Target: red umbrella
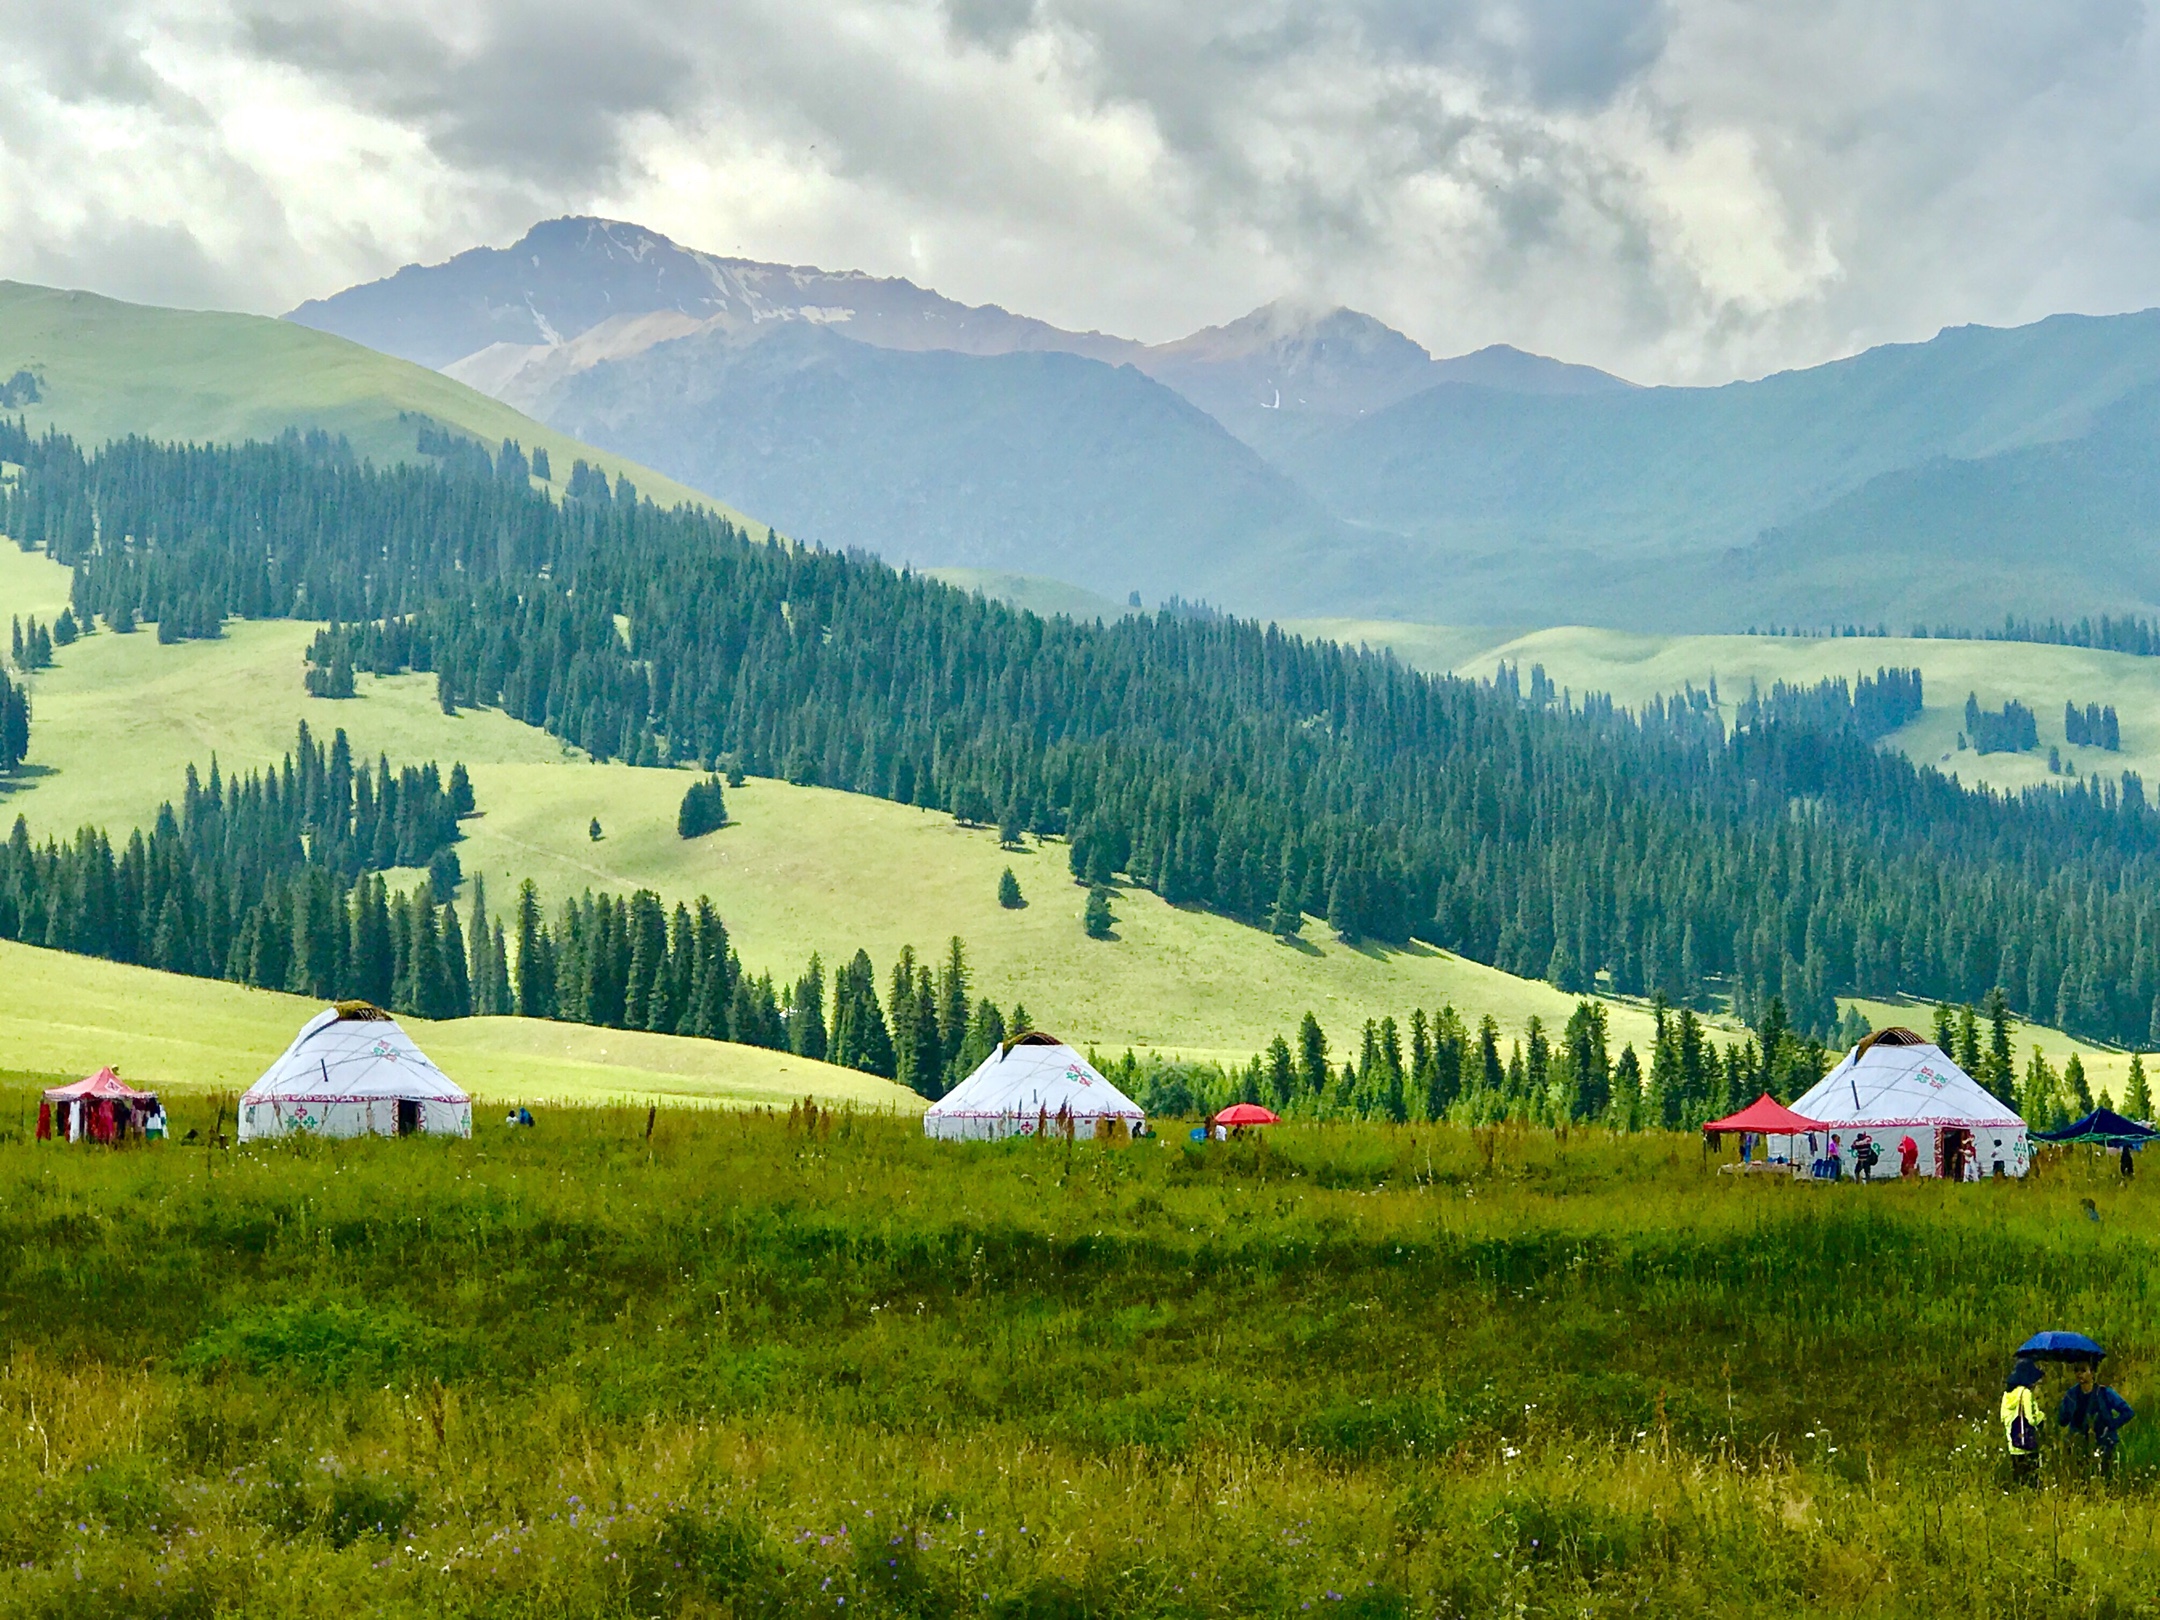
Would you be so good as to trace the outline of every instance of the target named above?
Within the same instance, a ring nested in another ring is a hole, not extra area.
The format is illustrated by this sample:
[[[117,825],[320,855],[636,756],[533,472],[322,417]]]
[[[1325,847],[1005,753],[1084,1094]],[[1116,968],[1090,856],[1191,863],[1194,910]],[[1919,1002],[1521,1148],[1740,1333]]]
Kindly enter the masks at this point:
[[[1253,1126],[1279,1123],[1278,1116],[1266,1108],[1250,1103],[1239,1103],[1226,1108],[1214,1116],[1214,1123],[1229,1126]]]

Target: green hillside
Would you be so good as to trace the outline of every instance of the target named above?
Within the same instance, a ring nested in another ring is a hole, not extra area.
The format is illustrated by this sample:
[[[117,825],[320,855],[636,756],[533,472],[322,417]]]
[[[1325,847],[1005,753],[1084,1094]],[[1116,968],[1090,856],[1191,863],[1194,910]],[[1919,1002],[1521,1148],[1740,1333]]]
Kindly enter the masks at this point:
[[[734,824],[697,842],[680,841],[673,825],[687,773],[592,762],[492,709],[443,715],[428,677],[360,678],[360,697],[343,702],[307,698],[298,679],[310,625],[236,622],[221,640],[161,647],[153,635],[100,634],[71,647],[36,682],[35,771],[0,792],[0,817],[24,814],[42,838],[89,823],[116,829],[147,824],[189,765],[216,755],[228,771],[275,764],[303,717],[322,733],[343,726],[360,754],[468,763],[483,814],[468,823],[459,856],[501,905],[528,876],[553,900],[590,888],[622,892],[648,885],[671,899],[713,895],[749,968],[792,976],[815,950],[830,960],[865,947],[882,975],[902,946],[933,952],[954,932],[969,941],[982,990],[1078,1043],[1241,1060],[1313,1009],[1340,1049],[1368,1019],[1450,1002],[1519,1031],[1533,1014],[1556,1027],[1573,1005],[1561,992],[1437,950],[1344,946],[1316,922],[1295,947],[1207,912],[1169,906],[1144,889],[1119,894],[1117,940],[1086,940],[1061,842],[1000,850],[994,832],[882,800],[756,778],[727,795]],[[65,570],[0,545],[0,614],[50,610],[64,599]],[[2098,1083],[2119,1089],[2122,1061],[2049,1030],[2030,1033],[2051,1052],[2085,1051]],[[1643,1005],[1613,1002],[1614,1040],[1646,1044],[1652,1021]],[[1780,643],[1716,637],[1762,653],[1832,653],[1875,643]],[[1016,912],[997,905],[997,877],[1010,865],[1030,904]],[[1870,1018],[1926,1024],[1928,1009],[1866,1003]],[[1558,656],[1569,642],[1558,632],[1514,645]],[[1700,649],[1666,649],[1677,674]],[[1588,648],[1601,633],[1573,633]]]
[[[0,940],[0,1072],[73,1078],[110,1064],[138,1084],[171,1090],[238,1089],[250,1084],[322,1005],[309,999],[61,953]],[[786,1107],[808,1094],[839,1104],[917,1113],[922,1100],[890,1082],[783,1053],[727,1043],[513,1018],[473,1018],[440,1023],[404,1016],[403,1021],[426,1052],[480,1102],[664,1103]]]
[[[1576,692],[1606,691],[1628,706],[1716,679],[1728,721],[1752,678],[1766,690],[1776,681],[1807,684],[1888,666],[1922,669],[1927,706],[1923,714],[1887,739],[1911,758],[1957,774],[1962,781],[2012,789],[2051,781],[2046,750],[2054,744],[2082,775],[2138,771],[2149,783],[2160,782],[2160,659],[2052,645],[1903,638],[1799,638],[1724,636],[1650,636],[1578,627],[1534,632],[1468,656],[1456,664],[1461,673],[1489,676],[1500,661],[1544,667],[1551,680]],[[2013,698],[2036,711],[2040,746],[2032,752],[1983,754],[1957,748],[1967,693],[1992,709]],[[2067,744],[2064,734],[2064,703],[2114,705],[2121,723],[2121,753]]]
[[[459,855],[468,874],[484,873],[497,906],[528,876],[553,900],[586,889],[654,888],[670,899],[711,894],[751,970],[795,975],[813,950],[829,960],[865,947],[882,973],[903,945],[934,953],[955,932],[970,943],[983,990],[1081,1044],[1168,1050],[1242,1060],[1312,1008],[1340,1046],[1368,1019],[1450,1001],[1519,1030],[1531,1015],[1563,1023],[1574,1001],[1555,989],[1432,949],[1341,945],[1316,924],[1295,947],[1202,910],[1173,908],[1143,889],[1119,895],[1117,940],[1088,941],[1060,842],[1001,851],[994,832],[882,800],[756,778],[727,796],[734,825],[692,844],[676,837],[675,818],[688,773],[592,763],[547,735],[490,710],[441,714],[429,677],[360,678],[360,697],[343,703],[306,697],[299,676],[312,625],[235,622],[221,640],[161,646],[152,634],[98,634],[65,650],[54,668],[36,677],[33,772],[0,790],[0,816],[26,815],[40,838],[92,824],[115,829],[149,824],[191,764],[205,765],[214,750],[227,771],[273,765],[289,747],[297,722],[349,732],[358,755],[467,762],[483,814],[468,823]],[[64,569],[0,545],[0,615],[64,599]],[[1644,1042],[1651,1022],[1642,1007],[1615,1003],[1616,1038]],[[997,877],[1011,865],[1030,904],[1015,912],[998,906]],[[587,831],[596,816],[606,835],[596,844]]]
[[[1299,633],[1388,648],[1417,669],[1489,679],[1501,662],[1519,665],[1526,681],[1534,665],[1576,696],[1602,691],[1627,707],[1717,681],[1722,709],[1729,724],[1752,679],[1766,691],[1778,681],[1809,686],[1829,677],[1853,678],[1886,666],[1922,669],[1927,707],[1922,715],[1889,737],[1889,744],[1968,783],[2010,790],[2057,780],[2046,768],[2051,744],[2084,775],[2116,776],[2126,768],[2160,784],[2160,660],[2097,650],[2029,643],[1898,637],[1803,637],[1650,634],[1577,626],[1518,632],[1376,620],[1290,620]],[[1968,692],[1989,709],[2015,698],[2036,712],[2040,745],[2033,752],[1981,755],[1957,746]],[[2063,721],[2064,703],[2114,705],[2121,724],[2121,752],[2067,744]]]
[[[86,293],[0,281],[0,381],[26,369],[37,379],[39,399],[14,408],[34,430],[55,427],[89,448],[132,433],[162,440],[217,442],[272,438],[289,427],[316,428],[347,437],[359,454],[385,462],[415,455],[416,415],[468,433],[491,447],[507,437],[548,452],[559,483],[579,457],[631,481],[661,504],[698,503],[748,521],[712,497],[625,458],[584,444],[438,373],[286,321],[227,313],[184,311],[131,304]]]

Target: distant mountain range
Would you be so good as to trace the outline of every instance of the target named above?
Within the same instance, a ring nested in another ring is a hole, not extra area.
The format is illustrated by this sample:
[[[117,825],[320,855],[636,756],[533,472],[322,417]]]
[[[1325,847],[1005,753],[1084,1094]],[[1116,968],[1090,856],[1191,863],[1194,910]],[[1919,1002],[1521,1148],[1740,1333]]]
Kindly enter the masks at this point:
[[[1132,589],[1278,614],[1342,613],[1460,623],[1604,623],[1673,630],[1845,622],[1980,625],[2017,613],[2160,611],[2160,476],[2150,474],[2160,385],[2160,314],[2054,318],[2013,331],[1966,327],[1831,364],[1719,388],[1639,388],[1603,372],[1500,347],[1444,360],[1366,314],[1277,304],[1166,345],[1066,330],[993,306],[966,306],[903,280],[712,257],[631,224],[569,218],[540,225],[512,248],[474,250],[300,307],[289,319],[437,368],[566,433],[636,459],[801,536],[922,565],[1050,576],[1121,599]]]

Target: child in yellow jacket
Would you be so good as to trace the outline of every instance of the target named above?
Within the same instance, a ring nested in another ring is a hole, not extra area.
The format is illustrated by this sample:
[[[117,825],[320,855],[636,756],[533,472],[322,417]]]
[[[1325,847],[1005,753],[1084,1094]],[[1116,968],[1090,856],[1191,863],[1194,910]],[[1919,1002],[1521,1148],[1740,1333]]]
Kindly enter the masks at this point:
[[[2014,1480],[2029,1483],[2036,1478],[2039,1465],[2040,1426],[2045,1416],[2033,1399],[2033,1391],[2041,1380],[2041,1371],[2036,1362],[2020,1358],[2006,1379],[2000,1409]]]

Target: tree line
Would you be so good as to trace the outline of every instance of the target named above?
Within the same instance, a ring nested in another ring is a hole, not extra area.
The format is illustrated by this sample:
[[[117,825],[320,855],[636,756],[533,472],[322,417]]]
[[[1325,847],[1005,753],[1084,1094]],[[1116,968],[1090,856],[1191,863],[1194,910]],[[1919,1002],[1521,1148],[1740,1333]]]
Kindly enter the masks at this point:
[[[27,688],[18,681],[11,680],[6,669],[0,669],[0,776],[14,772],[29,756],[31,708]]]
[[[322,437],[220,449],[121,442],[94,454],[16,429],[0,452],[25,468],[0,509],[8,531],[73,565],[78,619],[300,615],[330,622],[323,668],[432,671],[446,705],[492,704],[604,758],[742,768],[943,809],[974,821],[1069,838],[1076,872],[1094,886],[1130,882],[1252,924],[1287,929],[1318,916],[1349,938],[1428,942],[1580,994],[1604,987],[1699,1008],[1718,992],[1753,1023],[1778,999],[1800,1029],[1829,1034],[1839,991],[1904,991],[1964,1002],[1998,985],[2021,1012],[2103,1038],[2141,1042],[2160,1019],[2160,825],[2136,776],[2005,794],[1967,788],[1872,747],[1866,735],[1910,699],[1880,679],[1862,721],[1763,712],[1729,732],[1706,697],[1653,702],[1631,715],[1604,699],[1422,675],[1394,660],[1231,619],[1163,614],[1103,623],[1040,618],[859,557],[754,539],[710,514],[594,490],[556,502],[523,478],[456,466],[372,468]]]
[[[2099,747],[2105,751],[2119,752],[2121,747],[2119,720],[2114,706],[2089,703],[2081,710],[2073,703],[2066,701],[2064,713],[2065,738],[2069,744]]]

